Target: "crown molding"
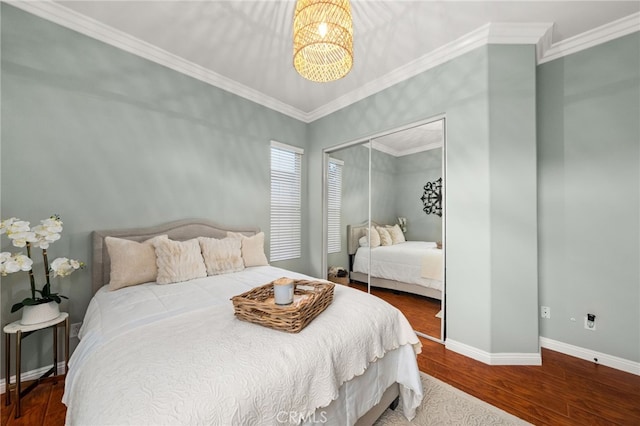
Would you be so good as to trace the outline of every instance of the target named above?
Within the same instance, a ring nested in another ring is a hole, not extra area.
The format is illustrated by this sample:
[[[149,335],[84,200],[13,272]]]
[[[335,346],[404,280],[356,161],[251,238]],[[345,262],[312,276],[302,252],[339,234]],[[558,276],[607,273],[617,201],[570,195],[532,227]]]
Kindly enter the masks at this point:
[[[401,82],[487,44],[536,44],[536,57],[538,65],[597,45],[640,30],[640,12],[570,38],[555,44],[551,44],[553,27],[552,23],[489,23],[391,72],[312,111],[305,112],[281,101],[162,49],[72,10],[52,0],[29,1],[25,0],[1,0],[20,9],[80,33],[204,82],[305,123],[310,123]]]
[[[488,23],[469,33],[403,66],[395,69],[383,76],[316,109],[308,114],[307,119],[311,122],[323,117],[383,90],[460,56],[465,54],[479,47],[489,44],[538,44],[542,38],[548,38],[553,26],[551,23]]]
[[[120,49],[151,61],[214,86],[301,121],[306,121],[307,114],[292,106],[194,63],[119,30],[77,12],[51,0],[26,1],[22,0],[2,0],[22,10],[80,33]]]
[[[539,65],[598,45],[629,34],[640,31],[640,11],[628,16],[569,38],[554,44],[547,50],[538,62]]]
[[[371,146],[373,149],[395,157],[401,157],[421,152],[443,147],[443,141],[435,142],[412,148],[409,149],[397,150],[390,147],[374,140],[373,140]],[[364,145],[368,147],[368,143]]]

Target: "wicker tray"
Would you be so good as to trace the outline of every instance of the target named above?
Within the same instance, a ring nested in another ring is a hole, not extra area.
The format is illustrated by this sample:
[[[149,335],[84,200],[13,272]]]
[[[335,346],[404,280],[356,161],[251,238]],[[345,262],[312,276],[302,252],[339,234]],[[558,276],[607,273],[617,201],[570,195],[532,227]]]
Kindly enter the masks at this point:
[[[232,300],[236,316],[240,319],[275,329],[293,333],[299,332],[326,308],[333,301],[334,284],[325,282],[302,280],[294,280],[294,301],[291,305],[283,306],[274,304],[274,296],[273,283],[269,283],[233,297]]]

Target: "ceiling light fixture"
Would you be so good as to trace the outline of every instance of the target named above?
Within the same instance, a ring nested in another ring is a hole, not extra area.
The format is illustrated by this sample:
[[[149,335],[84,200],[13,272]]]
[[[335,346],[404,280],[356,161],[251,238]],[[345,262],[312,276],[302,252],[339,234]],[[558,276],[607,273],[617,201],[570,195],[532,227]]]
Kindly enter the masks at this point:
[[[295,69],[302,77],[315,82],[327,82],[337,80],[345,76],[352,69],[353,59],[353,27],[349,0],[297,0],[293,23],[294,43],[293,60]]]

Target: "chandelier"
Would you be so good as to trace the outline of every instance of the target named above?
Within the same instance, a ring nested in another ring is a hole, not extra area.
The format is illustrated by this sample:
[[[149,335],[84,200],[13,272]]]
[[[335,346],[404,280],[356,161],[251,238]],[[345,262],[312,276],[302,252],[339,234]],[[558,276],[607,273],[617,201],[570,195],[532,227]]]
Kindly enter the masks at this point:
[[[293,60],[295,69],[302,77],[315,82],[328,82],[342,78],[351,70],[353,62],[353,30],[351,12],[349,0],[297,0],[293,26],[294,39]]]

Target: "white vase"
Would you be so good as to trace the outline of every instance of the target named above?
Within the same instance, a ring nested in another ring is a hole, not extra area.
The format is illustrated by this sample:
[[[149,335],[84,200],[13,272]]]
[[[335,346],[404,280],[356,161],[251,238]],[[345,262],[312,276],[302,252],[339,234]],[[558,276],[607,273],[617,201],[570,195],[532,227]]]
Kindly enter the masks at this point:
[[[51,302],[35,305],[24,306],[22,315],[21,324],[24,325],[30,325],[48,321],[58,317],[60,315],[58,302],[53,301]]]

